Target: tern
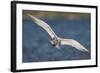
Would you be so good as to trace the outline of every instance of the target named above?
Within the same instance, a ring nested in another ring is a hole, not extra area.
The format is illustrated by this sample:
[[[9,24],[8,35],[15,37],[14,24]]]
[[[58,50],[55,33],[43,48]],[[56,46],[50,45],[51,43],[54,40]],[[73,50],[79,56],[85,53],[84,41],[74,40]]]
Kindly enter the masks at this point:
[[[47,23],[40,19],[35,17],[36,16],[34,16],[30,14],[25,14],[30,17],[34,23],[43,28],[50,36],[52,40],[53,41],[50,41],[53,46],[59,49],[60,49],[59,45],[68,45],[75,48],[80,51],[84,52],[88,52],[88,50],[77,41],[72,39],[65,39],[58,37]]]

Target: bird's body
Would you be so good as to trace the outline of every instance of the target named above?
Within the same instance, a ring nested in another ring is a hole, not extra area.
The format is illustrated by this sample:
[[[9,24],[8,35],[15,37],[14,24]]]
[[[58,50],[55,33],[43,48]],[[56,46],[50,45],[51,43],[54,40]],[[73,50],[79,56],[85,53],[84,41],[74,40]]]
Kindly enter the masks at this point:
[[[52,38],[51,44],[52,42],[53,46],[59,49],[60,48],[59,45],[61,44],[61,40],[57,39],[59,38],[54,38],[53,40]]]
[[[43,28],[50,36],[52,38],[51,43],[52,45],[59,49],[60,48],[59,45],[68,45],[73,47],[77,49],[78,50],[86,52],[88,52],[88,50],[78,42],[76,40],[70,39],[64,39],[57,36],[48,24],[41,20],[29,14],[27,14],[32,20],[34,22],[39,26]]]

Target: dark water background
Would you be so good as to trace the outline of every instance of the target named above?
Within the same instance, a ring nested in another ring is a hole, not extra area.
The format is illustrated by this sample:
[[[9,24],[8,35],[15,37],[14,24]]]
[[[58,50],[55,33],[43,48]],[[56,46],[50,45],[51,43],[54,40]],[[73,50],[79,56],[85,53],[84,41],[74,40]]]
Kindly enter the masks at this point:
[[[61,49],[58,49],[52,46],[52,44],[50,42],[51,39],[47,32],[45,30],[38,26],[34,23],[32,21],[29,17],[25,17],[24,19],[23,17],[23,43],[22,41],[23,45],[23,49],[22,52],[23,50],[22,56],[23,54],[22,58],[23,57],[22,61],[25,63],[30,62],[38,62],[51,61],[55,61],[72,60],[82,60],[89,59],[91,58],[90,45],[91,47],[90,42],[91,42],[90,37],[91,33],[90,35],[90,19],[76,19],[60,18],[56,18],[52,19],[44,17],[43,19],[42,17],[42,20],[49,24],[55,33],[60,37],[70,39],[74,39],[81,43],[81,44],[89,50],[89,53],[85,52],[82,52],[70,46],[61,46],[60,45]]]

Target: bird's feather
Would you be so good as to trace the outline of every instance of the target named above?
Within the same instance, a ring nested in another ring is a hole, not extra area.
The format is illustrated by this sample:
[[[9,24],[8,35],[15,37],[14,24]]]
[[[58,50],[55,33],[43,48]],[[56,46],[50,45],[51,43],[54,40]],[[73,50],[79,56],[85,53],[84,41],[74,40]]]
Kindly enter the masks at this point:
[[[77,49],[77,50],[84,51],[88,52],[88,50],[77,41],[72,39],[60,39],[61,41],[61,45],[68,45],[73,47]]]
[[[51,36],[52,40],[55,36],[56,38],[56,35],[53,31],[49,25],[42,20],[35,17],[29,14],[27,14],[32,20],[34,22],[39,26],[43,28],[46,32],[49,32],[47,33]]]

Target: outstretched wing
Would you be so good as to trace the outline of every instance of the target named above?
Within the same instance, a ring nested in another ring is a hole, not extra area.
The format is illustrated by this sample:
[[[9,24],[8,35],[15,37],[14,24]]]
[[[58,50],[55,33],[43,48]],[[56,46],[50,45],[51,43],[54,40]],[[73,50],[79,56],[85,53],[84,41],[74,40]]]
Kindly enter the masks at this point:
[[[48,24],[41,20],[29,14],[27,14],[32,20],[34,22],[39,26],[43,28],[46,32],[49,32],[47,33],[51,36],[52,40],[55,36],[56,38],[56,35]]]
[[[68,45],[73,47],[81,51],[88,52],[88,50],[77,41],[72,39],[61,39],[61,44],[64,45]]]

